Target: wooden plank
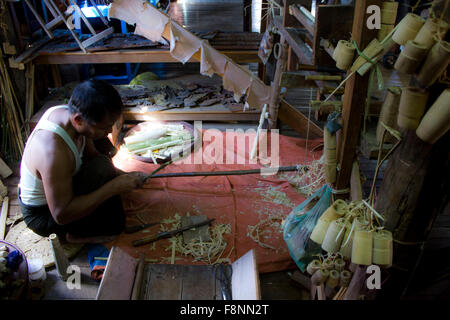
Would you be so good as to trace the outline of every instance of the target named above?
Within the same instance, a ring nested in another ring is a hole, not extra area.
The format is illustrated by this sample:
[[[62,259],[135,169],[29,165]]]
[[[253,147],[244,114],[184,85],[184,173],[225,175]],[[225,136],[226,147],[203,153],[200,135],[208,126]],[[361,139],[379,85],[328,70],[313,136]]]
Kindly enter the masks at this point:
[[[183,267],[182,293],[181,300],[214,300],[216,293],[216,282],[214,270],[214,266],[207,266],[187,265]]]
[[[282,0],[282,20],[283,26],[290,27],[301,27],[300,23],[295,17],[290,14],[290,7],[293,5],[299,5],[304,6],[307,10],[311,10],[312,2],[311,0]]]
[[[169,121],[195,121],[199,120],[208,121],[258,121],[260,117],[260,113],[246,112],[211,112],[207,111],[197,112],[164,112],[166,111],[158,112],[140,112],[124,111],[123,113],[125,121],[135,120],[142,121],[156,120]]]
[[[8,178],[13,173],[12,171],[6,163],[0,158],[0,176],[5,179],[6,178]]]
[[[318,126],[307,118],[307,117],[297,110],[287,102],[283,99],[281,99],[280,108],[278,114],[279,119],[298,133],[305,138],[308,136],[308,121],[309,123],[309,139],[315,139],[323,137],[323,130]]]
[[[348,188],[354,159],[355,159],[365,105],[368,87],[369,77],[369,73],[362,77],[358,74],[351,77],[346,83],[342,116],[343,128],[341,133],[338,138],[338,153],[337,158],[339,162],[339,168],[336,185],[336,190],[342,190]],[[381,0],[363,0],[355,2],[353,29],[352,34],[354,40],[358,43],[359,47],[365,47],[371,40],[377,36],[377,30],[368,30],[366,22],[368,18],[367,7],[371,5],[376,5],[381,6]],[[337,195],[343,199],[346,195]]]
[[[181,300],[182,296],[183,280],[183,265],[158,265],[149,265],[148,271],[149,271],[148,275],[149,279],[147,286],[147,290],[146,300]]]
[[[285,38],[289,45],[298,57],[301,64],[312,65],[313,60],[313,56],[312,52],[306,45],[304,40],[302,39],[306,32],[306,29],[297,29],[288,27],[284,28],[281,21],[281,17],[274,17],[274,24],[278,29],[283,37]]]
[[[9,197],[5,197],[2,202],[1,212],[0,219],[0,240],[4,240],[5,239],[6,229],[6,220],[8,215],[9,203]]]
[[[269,129],[273,129],[277,128],[278,112],[280,105],[280,86],[282,74],[286,69],[287,61],[287,51],[288,47],[286,43],[285,39],[282,35],[279,43],[280,47],[279,56],[276,63],[276,68],[274,78],[270,90],[270,98],[268,106],[268,111],[269,115],[268,124]]]
[[[280,86],[283,87],[287,88],[312,87],[317,87],[316,82],[312,80],[306,80],[307,74],[304,73],[306,72],[283,72]]]
[[[150,49],[146,50],[122,50],[99,52],[92,52],[85,54],[79,51],[73,52],[41,53],[34,58],[33,63],[38,64],[85,64],[108,63],[142,63],[165,62],[174,62],[178,63],[179,61],[172,57],[167,49]],[[221,53],[227,56],[234,61],[238,63],[245,63],[260,62],[258,55],[256,50],[222,50]],[[187,62],[198,62],[198,60],[193,57]]]
[[[359,265],[357,265],[356,269],[348,288],[344,297],[344,300],[358,300],[359,297],[362,290],[365,285],[366,279],[366,274],[367,266]]]
[[[137,261],[118,247],[113,246],[111,250],[105,270],[97,293],[96,300],[129,300],[131,296],[133,283],[135,276]]]
[[[290,277],[291,279],[297,283],[298,283],[303,286],[306,290],[310,291],[311,289],[311,281],[310,277],[307,276],[300,272],[301,271],[295,270]]]
[[[255,251],[251,250],[232,264],[232,270],[233,268],[232,277],[232,296],[233,300],[260,300],[261,296],[259,279],[259,275],[257,267]]]
[[[315,21],[311,21],[300,9],[297,5],[291,5],[290,4],[289,9],[290,14],[294,16],[306,29],[310,34],[310,35],[314,35],[315,31]]]
[[[137,300],[139,297],[141,291],[141,287],[143,274],[145,264],[144,262],[145,258],[145,254],[141,254],[137,267],[136,274],[134,281],[133,286],[131,297],[131,300]]]

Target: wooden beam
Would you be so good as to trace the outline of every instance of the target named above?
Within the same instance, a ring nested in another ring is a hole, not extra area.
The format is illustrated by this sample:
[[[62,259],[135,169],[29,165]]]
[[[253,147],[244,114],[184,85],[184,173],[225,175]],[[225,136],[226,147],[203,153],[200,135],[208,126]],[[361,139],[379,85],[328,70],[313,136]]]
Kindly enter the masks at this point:
[[[171,56],[169,51],[166,49],[149,49],[147,50],[122,50],[112,51],[92,52],[85,54],[79,51],[73,52],[41,53],[34,58],[33,63],[38,64],[86,64],[109,63],[143,63],[166,62],[180,62]],[[234,61],[238,63],[245,63],[260,62],[257,51],[253,50],[218,50],[223,54],[227,56]],[[193,57],[187,62],[198,62],[198,60]]]
[[[323,137],[323,130],[299,111],[283,99],[281,99],[279,112],[278,113],[278,118],[284,123],[290,127],[302,136],[306,138],[308,135],[308,121],[309,123],[309,139],[315,139]]]
[[[306,46],[305,41],[301,38],[305,36],[306,30],[304,29],[297,29],[289,27],[284,27],[282,23],[281,17],[274,17],[274,23],[278,30],[288,43],[299,59],[301,64],[312,65],[313,56],[311,50]]]
[[[241,112],[219,111],[210,111],[186,112],[182,111],[170,112],[166,111],[158,112],[159,111],[151,112],[141,112],[129,110],[125,110],[123,113],[125,121],[147,121],[151,120],[172,121],[195,121],[199,120],[208,121],[259,121],[260,116],[260,112]]]
[[[285,38],[281,35],[280,44],[279,56],[277,60],[275,73],[273,81],[271,85],[271,94],[269,103],[268,107],[269,117],[268,121],[269,125],[269,129],[273,129],[277,128],[278,115],[280,104],[280,88],[281,78],[283,73],[286,69],[287,61],[287,51],[288,47],[286,43]]]
[[[348,188],[354,159],[355,159],[365,105],[368,87],[369,77],[368,73],[362,77],[358,74],[353,75],[346,83],[342,116],[342,122],[343,128],[341,133],[338,138],[338,153],[337,157],[339,164],[339,168],[336,185],[335,186],[337,190],[342,190]],[[381,6],[381,0],[360,0],[355,3],[353,27],[352,35],[360,48],[365,48],[373,38],[377,37],[377,30],[368,30],[367,23],[368,16],[367,11],[367,7],[371,5],[376,5]],[[345,198],[345,195],[339,195],[340,197]]]
[[[316,82],[313,80],[306,80],[306,76],[305,72],[283,72],[282,74],[280,87],[290,88],[309,87],[317,87]]]
[[[310,34],[310,35],[314,35],[315,29],[315,22],[314,20],[312,21],[301,11],[297,5],[290,5],[289,8],[289,13],[295,17],[306,29]]]

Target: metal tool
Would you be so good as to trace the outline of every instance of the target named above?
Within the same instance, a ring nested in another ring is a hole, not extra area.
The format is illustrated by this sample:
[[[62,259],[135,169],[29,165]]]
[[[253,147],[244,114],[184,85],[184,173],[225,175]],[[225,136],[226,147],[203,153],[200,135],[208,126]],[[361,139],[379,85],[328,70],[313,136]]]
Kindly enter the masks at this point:
[[[204,176],[222,176],[239,175],[258,174],[262,174],[262,169],[254,169],[250,170],[237,170],[225,171],[203,172],[177,172],[173,173],[153,174],[153,173],[144,179],[153,178],[151,179],[160,178],[185,177]],[[286,166],[288,167],[268,168],[266,169],[273,169],[273,173],[280,172],[290,172],[302,170],[308,168],[305,166]]]
[[[126,227],[125,229],[125,233],[129,233],[128,234],[137,232],[144,229],[149,227],[152,226],[159,224],[161,222],[157,222],[153,223],[146,223],[130,226]]]
[[[213,218],[200,223],[189,225],[185,227],[171,231],[162,232],[148,237],[133,241],[132,244],[134,247],[139,246],[147,244],[161,239],[168,238],[190,229],[195,228],[212,223],[215,219]]]

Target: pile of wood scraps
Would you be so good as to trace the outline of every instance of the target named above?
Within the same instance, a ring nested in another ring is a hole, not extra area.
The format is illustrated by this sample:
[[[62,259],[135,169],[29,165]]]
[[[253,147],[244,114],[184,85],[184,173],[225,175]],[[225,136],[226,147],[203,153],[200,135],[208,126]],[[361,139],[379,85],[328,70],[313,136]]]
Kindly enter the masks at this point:
[[[174,81],[166,80],[151,80],[147,81],[142,81],[140,85],[133,86],[127,85],[121,85],[116,87],[123,101],[125,107],[140,107],[144,111],[162,111],[177,108],[181,108],[206,107],[220,104],[221,106],[229,107],[231,111],[236,109],[243,110],[244,104],[235,102],[232,91],[225,90],[222,86],[203,85],[192,83],[185,85],[181,85]]]

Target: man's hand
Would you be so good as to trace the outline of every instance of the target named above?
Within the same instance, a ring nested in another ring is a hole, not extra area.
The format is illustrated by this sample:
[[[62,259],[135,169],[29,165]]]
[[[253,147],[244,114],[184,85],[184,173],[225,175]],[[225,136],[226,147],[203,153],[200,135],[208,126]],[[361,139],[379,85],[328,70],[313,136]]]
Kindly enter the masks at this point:
[[[118,176],[111,181],[113,188],[113,192],[114,194],[118,194],[131,191],[138,188],[142,187],[143,183],[143,177],[146,175],[140,172],[133,172],[131,173],[123,174],[119,176]]]

